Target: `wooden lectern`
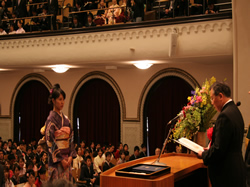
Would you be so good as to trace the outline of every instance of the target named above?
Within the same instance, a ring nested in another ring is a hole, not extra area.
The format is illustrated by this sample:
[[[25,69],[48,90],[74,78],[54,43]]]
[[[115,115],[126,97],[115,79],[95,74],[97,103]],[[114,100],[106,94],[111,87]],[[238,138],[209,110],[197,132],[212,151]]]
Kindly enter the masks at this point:
[[[146,157],[125,163],[114,167],[105,172],[100,175],[100,186],[103,187],[163,187],[190,187],[188,186],[197,187],[201,187],[199,186],[205,187],[209,186],[207,171],[207,167],[203,165],[203,161],[197,158],[196,155],[184,154],[170,153],[162,155],[160,161],[171,167],[171,172],[168,174],[160,176],[154,179],[146,179],[136,178],[130,177],[116,176],[115,171],[133,165],[142,163],[145,164],[150,164],[154,162],[157,158],[157,156]]]

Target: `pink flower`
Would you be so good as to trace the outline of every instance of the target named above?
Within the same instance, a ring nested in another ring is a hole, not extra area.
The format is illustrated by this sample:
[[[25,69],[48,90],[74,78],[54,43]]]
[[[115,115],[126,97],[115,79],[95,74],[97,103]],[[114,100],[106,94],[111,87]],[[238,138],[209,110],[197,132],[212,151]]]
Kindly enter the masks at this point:
[[[208,129],[207,132],[207,136],[210,141],[212,140],[213,131],[213,127],[212,127]]]
[[[202,97],[201,96],[197,96],[196,99],[196,103],[201,103],[202,101]]]

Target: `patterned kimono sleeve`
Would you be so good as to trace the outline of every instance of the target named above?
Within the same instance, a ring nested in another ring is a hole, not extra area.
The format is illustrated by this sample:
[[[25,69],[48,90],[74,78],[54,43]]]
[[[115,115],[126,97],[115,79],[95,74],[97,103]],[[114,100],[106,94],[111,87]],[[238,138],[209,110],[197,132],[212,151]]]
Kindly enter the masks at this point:
[[[53,163],[61,162],[63,159],[63,158],[59,149],[58,148],[57,144],[56,143],[55,136],[55,132],[57,129],[54,123],[50,122],[49,122],[46,129],[46,141],[48,148],[49,156],[50,156]]]
[[[74,132],[72,130],[71,128],[71,130],[70,141],[69,139],[70,143],[70,155],[73,159],[77,157],[77,154],[75,149],[74,140]]]

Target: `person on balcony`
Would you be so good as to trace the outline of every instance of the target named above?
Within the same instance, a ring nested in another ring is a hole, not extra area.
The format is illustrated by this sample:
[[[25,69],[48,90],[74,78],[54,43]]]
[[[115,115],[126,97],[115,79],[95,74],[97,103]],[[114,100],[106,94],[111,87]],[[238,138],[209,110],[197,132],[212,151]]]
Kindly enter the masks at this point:
[[[48,14],[52,14],[53,15],[51,19],[52,20],[52,24],[53,30],[57,30],[56,23],[56,18],[58,11],[58,0],[48,0]]]
[[[27,15],[27,9],[26,4],[27,4],[26,0],[16,0],[15,4],[13,0],[13,9],[16,13],[18,18],[26,17]]]

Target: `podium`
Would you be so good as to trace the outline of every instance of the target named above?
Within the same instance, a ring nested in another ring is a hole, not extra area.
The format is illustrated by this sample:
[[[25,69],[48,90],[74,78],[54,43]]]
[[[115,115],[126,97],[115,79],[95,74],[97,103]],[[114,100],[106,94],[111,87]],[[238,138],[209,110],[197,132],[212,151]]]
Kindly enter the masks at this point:
[[[207,167],[203,163],[203,161],[199,159],[194,155],[178,153],[171,153],[167,154],[164,154],[159,161],[165,163],[172,168],[170,174],[163,175],[153,179],[148,179],[136,178],[130,177],[116,176],[115,171],[137,164],[149,164],[156,160],[159,156],[154,156],[146,157],[118,165],[108,170],[100,175],[100,186],[103,187],[133,187],[131,186],[138,187],[174,187],[189,186],[196,187],[200,186],[204,187],[209,186],[209,183],[207,171]]]

